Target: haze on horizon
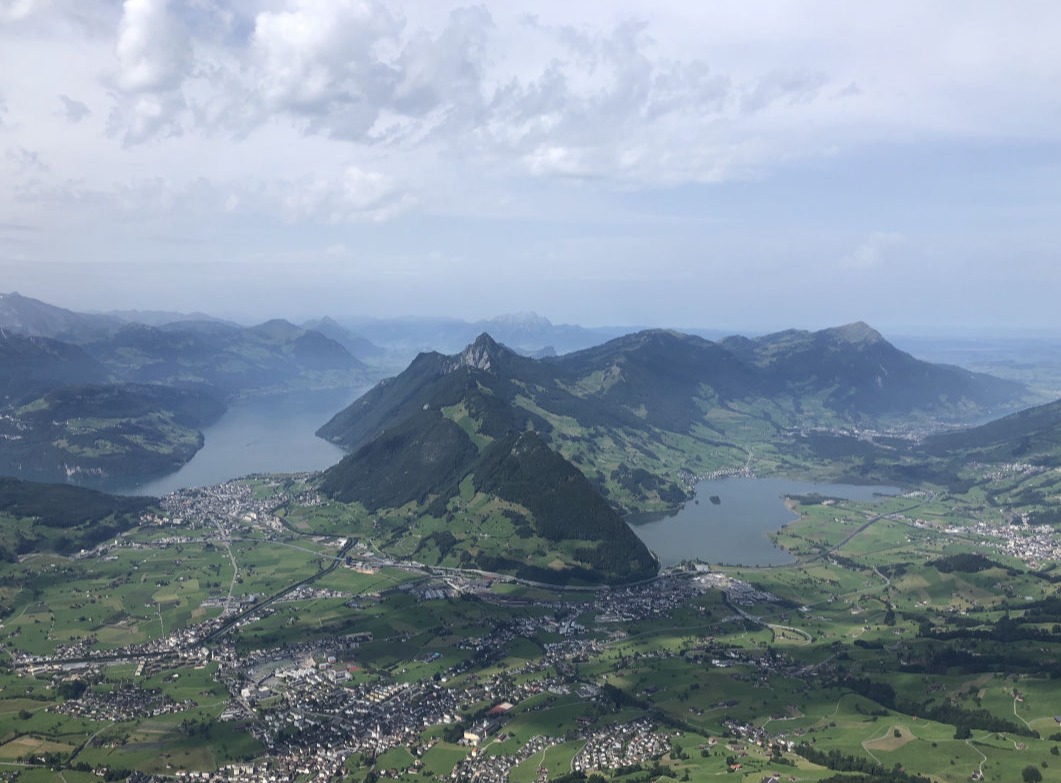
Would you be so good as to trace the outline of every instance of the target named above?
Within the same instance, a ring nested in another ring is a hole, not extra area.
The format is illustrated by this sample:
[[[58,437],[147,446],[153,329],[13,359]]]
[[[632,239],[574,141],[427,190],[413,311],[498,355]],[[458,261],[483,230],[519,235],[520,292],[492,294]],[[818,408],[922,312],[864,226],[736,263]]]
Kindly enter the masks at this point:
[[[863,320],[882,330],[1055,329],[1061,327],[1061,138],[1061,50],[1055,45],[1061,10],[1057,3],[776,1],[576,3],[415,0],[400,5],[364,0],[125,0],[0,0],[0,288],[79,310],[136,309],[198,311],[245,320],[271,317],[449,315],[472,320],[532,309],[557,323],[662,325],[760,331],[793,326],[812,328]]]

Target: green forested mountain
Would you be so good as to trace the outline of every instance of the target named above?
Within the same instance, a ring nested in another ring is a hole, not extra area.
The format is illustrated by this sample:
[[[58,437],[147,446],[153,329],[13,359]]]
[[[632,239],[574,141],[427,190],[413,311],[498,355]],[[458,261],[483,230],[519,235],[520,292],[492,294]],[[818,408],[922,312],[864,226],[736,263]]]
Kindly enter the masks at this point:
[[[320,333],[278,319],[247,328],[215,320],[179,320],[159,326],[124,322],[120,317],[76,313],[16,294],[1,294],[0,299],[0,472],[41,480],[87,482],[116,477],[132,480],[176,470],[195,454],[202,443],[201,427],[219,416],[228,400],[241,395],[327,387],[345,387],[363,380],[366,367],[336,341]]]
[[[897,349],[867,324],[859,323],[814,332],[788,330],[752,340],[738,337],[723,339],[722,345],[758,371],[764,394],[818,399],[829,410],[854,420],[867,420],[916,412],[934,413],[944,418],[960,418],[970,412],[992,408],[1011,401],[1022,391],[1019,384],[956,367],[925,362]]]
[[[139,523],[140,515],[157,505],[154,498],[115,496],[68,485],[43,484],[0,477],[0,560],[8,560],[28,552],[52,551],[67,554],[91,547]]]
[[[30,297],[23,296],[16,292],[0,294],[0,329],[29,336],[49,338],[75,344],[79,344],[88,340],[99,339],[118,330],[123,324],[122,320],[114,316],[80,313],[55,306]]]
[[[109,375],[104,367],[79,347],[43,337],[28,336],[0,329],[0,408],[7,404],[32,395],[40,394],[67,384],[104,383]]]
[[[713,470],[740,467],[757,451],[777,455],[806,428],[887,422],[889,416],[957,416],[1009,400],[1021,392],[1020,385],[921,362],[897,350],[863,324],[817,333],[790,332],[755,341],[732,338],[722,343],[664,330],[643,331],[562,357],[535,360],[516,354],[484,334],[458,355],[421,354],[397,377],[384,381],[322,427],[319,433],[352,453],[325,475],[323,487],[331,497],[376,511],[408,507],[462,525],[469,523],[468,506],[454,501],[469,492],[515,504],[535,535],[622,541],[593,520],[616,520],[615,511],[672,506],[686,499],[690,478]],[[621,545],[625,555],[604,557],[611,570],[625,557],[639,573],[645,567],[636,552]]]
[[[650,330],[618,338],[597,347],[555,358],[536,360],[517,355],[484,334],[459,355],[420,354],[404,373],[377,386],[321,428],[319,434],[353,452],[385,433],[400,432],[414,416],[423,419],[449,418],[481,438],[497,438],[510,431],[535,430],[551,447],[580,468],[614,505],[630,509],[671,505],[683,499],[683,477],[743,465],[753,447],[773,453],[793,432],[809,428],[880,424],[920,417],[958,418],[1018,398],[1022,386],[958,369],[921,362],[898,350],[862,323],[816,333],[790,332],[753,340],[732,337],[720,343],[670,331]]]
[[[11,408],[0,422],[0,472],[44,481],[67,480],[88,484],[115,477],[133,480],[174,471],[190,459],[204,442],[200,429],[217,418],[226,410],[224,404],[203,391],[137,384],[112,384],[108,385],[64,386]]]
[[[277,320],[246,328],[212,321],[176,323],[158,327],[135,324],[126,326],[105,339],[89,343],[84,347],[118,379],[128,382],[203,387],[222,397],[240,393],[281,390],[291,388],[347,384],[365,367],[339,344],[317,332],[302,329],[285,321]]]
[[[1018,412],[976,427],[930,436],[921,445],[921,451],[936,457],[954,456],[985,462],[1031,462],[1041,465],[1054,466],[1061,465],[1061,399]]]

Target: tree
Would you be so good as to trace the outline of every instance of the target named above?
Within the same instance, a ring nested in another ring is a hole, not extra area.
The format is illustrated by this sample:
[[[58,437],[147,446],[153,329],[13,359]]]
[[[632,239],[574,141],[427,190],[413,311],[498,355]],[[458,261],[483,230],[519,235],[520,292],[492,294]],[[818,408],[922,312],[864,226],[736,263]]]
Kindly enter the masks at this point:
[[[1022,771],[1022,778],[1025,783],[1040,783],[1042,780],[1042,774],[1036,766],[1032,765],[1027,765]]]

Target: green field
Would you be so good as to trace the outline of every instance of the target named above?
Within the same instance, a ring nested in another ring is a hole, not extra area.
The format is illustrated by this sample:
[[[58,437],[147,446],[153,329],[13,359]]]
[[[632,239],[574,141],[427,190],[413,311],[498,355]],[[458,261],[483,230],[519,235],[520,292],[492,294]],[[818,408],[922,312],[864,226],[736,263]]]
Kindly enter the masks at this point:
[[[1009,783],[1033,764],[1047,781],[1061,763],[1054,750],[1061,742],[1061,611],[1056,578],[995,545],[975,524],[1012,519],[1002,499],[1053,487],[1040,475],[973,486],[964,496],[940,493],[863,503],[806,499],[799,519],[776,534],[776,541],[797,555],[797,563],[782,567],[721,569],[774,599],[738,605],[717,588],[695,590],[675,606],[621,620],[608,617],[594,592],[567,592],[505,581],[474,581],[474,594],[425,599],[423,593],[452,579],[376,561],[381,549],[451,566],[460,561],[426,540],[443,527],[439,518],[420,518],[384,541],[387,521],[330,503],[277,508],[281,531],[244,521],[223,541],[209,527],[186,532],[158,526],[135,529],[90,557],[38,554],[0,565],[3,637],[8,662],[0,666],[0,772],[20,770],[20,780],[87,780],[81,764],[171,774],[178,770],[208,770],[265,753],[247,718],[220,720],[233,699],[218,664],[164,657],[146,667],[119,661],[74,672],[30,669],[21,656],[65,653],[91,657],[146,644],[219,616],[230,594],[247,616],[214,643],[244,656],[271,656],[348,637],[359,639],[341,661],[350,673],[342,688],[431,683],[473,695],[456,716],[464,725],[505,697],[515,704],[479,752],[483,758],[520,758],[508,774],[512,781],[536,781],[542,767],[551,779],[566,775],[590,735],[645,718],[667,735],[670,751],[628,770],[603,769],[608,779],[645,783],[645,776],[706,781],[725,776],[757,783],[773,770],[805,782],[840,773],[786,750],[779,756],[739,732],[751,731],[885,770],[898,768],[940,783],[959,783],[981,770],[985,780]],[[353,782],[386,772],[404,781],[448,780],[454,767],[472,760],[471,747],[441,738],[453,725],[427,726],[414,743],[348,759],[345,775]],[[180,707],[155,717],[96,719],[63,713],[70,683],[83,680],[89,693],[106,694],[132,685]],[[511,525],[488,500],[466,490],[457,501],[481,509],[479,539],[503,538]],[[255,479],[250,493],[259,502],[296,484]],[[261,710],[283,704],[284,685],[275,683]],[[359,540],[338,564],[339,538]],[[560,633],[568,620],[581,624],[577,634]],[[284,596],[296,584],[311,593]],[[523,748],[545,742],[525,759]]]

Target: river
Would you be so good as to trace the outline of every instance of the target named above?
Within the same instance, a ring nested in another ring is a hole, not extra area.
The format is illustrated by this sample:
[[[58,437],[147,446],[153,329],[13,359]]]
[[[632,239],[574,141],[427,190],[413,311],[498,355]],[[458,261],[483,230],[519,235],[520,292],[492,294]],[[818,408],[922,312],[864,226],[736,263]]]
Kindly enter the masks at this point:
[[[815,494],[853,500],[872,500],[879,495],[894,495],[902,491],[894,487],[818,483],[779,478],[725,478],[703,481],[697,484],[695,499],[676,512],[632,515],[626,519],[633,530],[658,557],[664,566],[698,558],[711,563],[751,566],[781,565],[793,562],[792,555],[772,544],[768,534],[799,518],[783,503],[786,496]]]

